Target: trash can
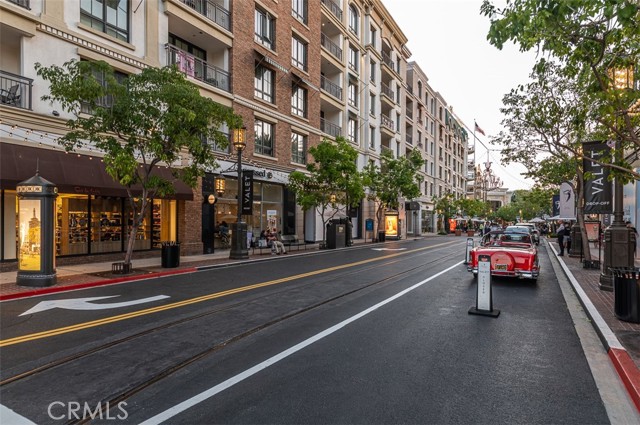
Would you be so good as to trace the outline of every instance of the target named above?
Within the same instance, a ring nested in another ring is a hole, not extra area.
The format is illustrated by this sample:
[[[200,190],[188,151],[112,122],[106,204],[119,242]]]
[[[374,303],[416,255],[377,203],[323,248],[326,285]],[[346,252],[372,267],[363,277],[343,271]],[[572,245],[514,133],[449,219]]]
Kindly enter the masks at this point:
[[[378,242],[386,242],[386,232],[384,231],[379,231],[378,234]]]
[[[174,268],[179,266],[180,262],[180,243],[175,241],[165,241],[161,243],[161,266],[164,268]]]
[[[616,268],[610,268],[614,278],[614,308],[615,316],[621,320],[636,323],[640,323],[640,268],[633,267],[631,268]]]
[[[328,249],[344,248],[346,243],[346,224],[342,224],[341,219],[333,219],[328,222],[327,228],[327,236],[326,245]]]

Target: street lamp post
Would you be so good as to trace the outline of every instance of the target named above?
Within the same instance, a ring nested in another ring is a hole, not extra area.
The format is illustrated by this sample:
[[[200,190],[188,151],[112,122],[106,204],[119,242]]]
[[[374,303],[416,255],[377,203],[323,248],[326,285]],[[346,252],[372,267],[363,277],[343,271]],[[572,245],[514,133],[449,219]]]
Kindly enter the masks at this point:
[[[599,282],[599,289],[606,291],[613,291],[613,275],[610,268],[623,267],[634,267],[634,254],[635,236],[629,228],[627,228],[624,222],[623,199],[623,182],[616,176],[614,184],[614,218],[612,224],[605,229],[604,236],[604,257],[603,266]],[[612,78],[613,84],[616,89],[628,89],[633,88],[633,68],[625,68],[612,70]],[[622,160],[622,145],[620,137],[616,137],[614,153],[617,161]]]
[[[231,224],[232,235],[231,242],[230,259],[248,259],[247,238],[247,224],[243,222],[242,217],[242,152],[246,146],[246,128],[240,129],[234,129],[232,133],[232,144],[236,150],[238,158],[237,161],[237,222]]]

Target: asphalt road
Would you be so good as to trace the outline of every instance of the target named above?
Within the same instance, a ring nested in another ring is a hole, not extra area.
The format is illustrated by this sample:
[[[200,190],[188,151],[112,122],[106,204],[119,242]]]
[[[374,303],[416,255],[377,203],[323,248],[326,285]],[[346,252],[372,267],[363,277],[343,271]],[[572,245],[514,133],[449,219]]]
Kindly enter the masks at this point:
[[[103,415],[97,422],[194,424],[227,423],[610,423],[547,255],[541,254],[542,273],[537,283],[505,279],[493,279],[494,307],[502,311],[498,319],[467,314],[475,301],[476,283],[463,265],[464,239],[433,238],[385,245],[390,250],[378,251],[368,247],[301,256],[286,255],[270,261],[2,303],[1,370],[0,395],[2,406],[36,423],[66,423]],[[51,308],[68,299],[75,299],[73,307],[87,310]],[[78,302],[77,298],[112,297]]]

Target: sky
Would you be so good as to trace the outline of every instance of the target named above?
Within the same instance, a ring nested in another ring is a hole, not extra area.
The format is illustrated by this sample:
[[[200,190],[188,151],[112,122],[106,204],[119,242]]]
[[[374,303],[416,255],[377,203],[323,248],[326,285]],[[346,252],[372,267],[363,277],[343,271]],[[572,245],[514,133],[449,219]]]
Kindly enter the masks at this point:
[[[475,164],[487,162],[487,150],[482,144],[491,149],[497,149],[489,144],[489,137],[498,134],[502,129],[501,122],[504,118],[500,111],[503,96],[519,84],[527,83],[535,58],[535,53],[521,53],[513,43],[499,50],[486,40],[489,27],[489,19],[479,13],[482,0],[381,0],[408,39],[407,46],[412,54],[410,61],[415,61],[428,77],[430,86],[441,94],[470,131],[469,138],[473,140],[474,120],[487,136],[475,133],[481,143],[476,144]],[[489,153],[493,171],[504,181],[503,187],[510,189],[531,189],[533,183],[519,174],[525,168],[519,164],[501,165],[499,152],[493,150]]]

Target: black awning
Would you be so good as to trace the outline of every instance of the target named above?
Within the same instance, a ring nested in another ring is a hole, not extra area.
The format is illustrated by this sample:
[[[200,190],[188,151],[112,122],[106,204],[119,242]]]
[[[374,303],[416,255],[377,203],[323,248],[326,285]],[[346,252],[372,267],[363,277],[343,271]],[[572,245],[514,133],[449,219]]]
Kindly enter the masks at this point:
[[[126,189],[107,174],[105,167],[98,157],[93,157],[60,151],[49,148],[38,148],[12,144],[2,142],[0,146],[0,188],[15,190],[17,184],[35,175],[37,168],[42,177],[54,183],[60,193],[70,193],[103,196],[109,196],[128,197]],[[193,192],[191,188],[177,179],[174,183],[175,195],[165,197],[171,199],[193,200]],[[155,168],[154,173],[169,180],[174,180],[169,169],[161,168]],[[140,190],[133,186],[134,194]]]

